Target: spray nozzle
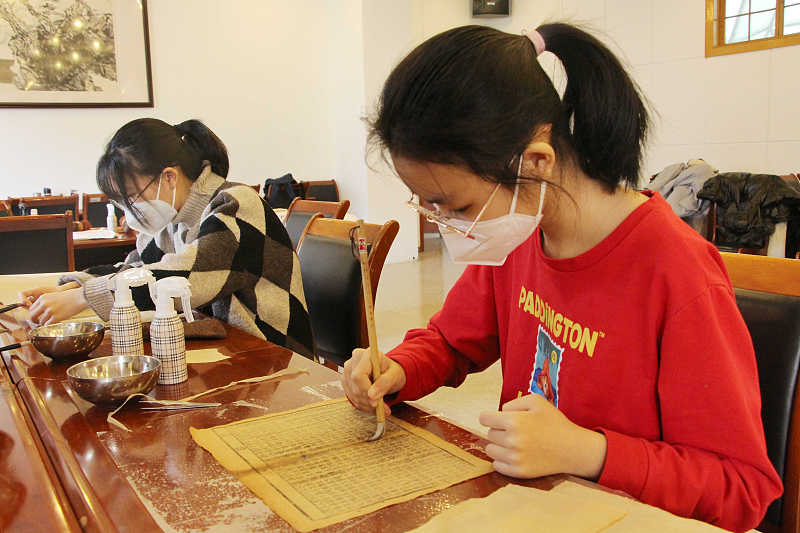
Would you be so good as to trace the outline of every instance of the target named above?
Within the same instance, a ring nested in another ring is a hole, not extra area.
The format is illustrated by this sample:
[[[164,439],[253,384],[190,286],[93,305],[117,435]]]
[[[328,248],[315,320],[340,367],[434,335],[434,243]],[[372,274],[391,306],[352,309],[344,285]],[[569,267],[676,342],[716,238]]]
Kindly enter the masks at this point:
[[[130,288],[138,286],[148,285],[152,297],[154,285],[156,281],[154,276],[150,270],[143,268],[131,268],[121,272],[110,279],[110,286],[115,292],[115,306],[120,307],[122,306],[133,305],[133,301]]]
[[[174,307],[173,298],[180,297],[183,310],[187,322],[193,322],[193,315],[190,302],[191,292],[191,284],[186,278],[177,276],[172,276],[158,280],[155,285],[151,295],[156,306],[155,318],[168,318],[177,314]]]

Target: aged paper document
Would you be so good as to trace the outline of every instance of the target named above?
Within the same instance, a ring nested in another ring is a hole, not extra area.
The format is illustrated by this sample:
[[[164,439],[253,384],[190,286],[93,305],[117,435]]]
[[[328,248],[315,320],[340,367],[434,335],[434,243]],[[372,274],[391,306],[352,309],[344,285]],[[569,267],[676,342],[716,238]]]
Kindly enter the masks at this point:
[[[572,499],[611,506],[627,513],[626,518],[608,528],[607,533],[637,533],[645,531],[655,531],[666,533],[721,533],[725,531],[712,525],[696,520],[679,517],[659,508],[644,504],[634,499],[595,489],[569,481],[565,481],[554,487],[551,492],[563,495]]]
[[[474,498],[459,503],[443,512],[410,533],[461,533],[465,532],[486,533],[502,532],[507,533],[551,532],[556,533],[594,533],[604,531],[625,517],[625,511],[601,504],[533,488],[510,484],[483,498]]]
[[[375,416],[355,410],[344,398],[313,404],[297,409],[205,429],[191,428],[192,437],[278,514],[299,531],[305,532],[368,513],[389,505],[409,500],[492,471],[491,464],[470,454],[424,430],[393,417],[387,418],[386,434],[375,442],[365,442],[375,431]]]

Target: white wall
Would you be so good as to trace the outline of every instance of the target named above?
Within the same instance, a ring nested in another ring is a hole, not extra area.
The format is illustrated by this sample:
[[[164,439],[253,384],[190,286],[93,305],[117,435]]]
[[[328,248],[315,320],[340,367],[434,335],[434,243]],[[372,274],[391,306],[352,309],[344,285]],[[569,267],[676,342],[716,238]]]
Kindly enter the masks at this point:
[[[400,2],[396,0],[367,0],[363,2],[365,102],[368,116],[373,114],[384,82],[393,68],[421,39],[421,20],[416,2]],[[369,220],[378,221],[394,219],[400,223],[400,231],[394,242],[387,260],[393,262],[416,259],[418,253],[419,235],[419,219],[415,212],[404,205],[410,198],[410,193],[382,158],[379,150],[372,148],[369,152],[368,178]]]
[[[797,155],[800,151],[800,108],[797,97],[800,92],[800,45],[763,51],[708,58],[704,57],[704,2],[693,0],[584,0],[572,2],[580,7],[593,6],[596,21],[624,52],[638,81],[659,114],[644,170],[650,175],[670,163],[701,156],[722,171],[757,171],[783,174],[800,168]]]
[[[709,58],[704,55],[705,2],[695,0],[512,0],[512,16],[498,19],[476,19],[471,17],[467,0],[436,0],[422,3],[423,34],[425,38],[455,26],[477,23],[516,33],[523,28],[533,28],[546,21],[561,20],[583,24],[611,46],[624,60],[655,110],[651,142],[646,154],[643,175],[648,176],[675,162],[701,156],[722,171],[735,170],[782,173],[800,170],[800,107],[797,96],[800,92],[800,45],[764,51]],[[553,73],[552,57],[542,56],[546,71]]]
[[[204,120],[227,144],[231,158],[230,179],[253,184],[291,171],[298,180],[336,178],[343,198],[351,199],[353,212],[366,214],[366,173],[363,157],[364,132],[358,117],[363,113],[363,51],[361,39],[361,0],[314,2],[287,2],[255,0],[236,0],[235,5],[225,0],[153,0],[149,1],[151,54],[156,108],[114,109],[0,109],[0,161],[0,192],[4,195],[28,194],[50,185],[56,192],[72,188],[95,192],[94,167],[105,143],[119,126],[136,117],[154,116],[174,123],[192,117]]]

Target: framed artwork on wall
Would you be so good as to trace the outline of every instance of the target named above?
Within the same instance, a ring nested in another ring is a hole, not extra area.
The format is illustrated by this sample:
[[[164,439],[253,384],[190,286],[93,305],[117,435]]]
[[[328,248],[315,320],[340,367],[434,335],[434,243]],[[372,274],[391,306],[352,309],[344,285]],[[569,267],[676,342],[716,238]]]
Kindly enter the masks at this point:
[[[0,107],[153,107],[153,97],[146,0],[0,0]]]

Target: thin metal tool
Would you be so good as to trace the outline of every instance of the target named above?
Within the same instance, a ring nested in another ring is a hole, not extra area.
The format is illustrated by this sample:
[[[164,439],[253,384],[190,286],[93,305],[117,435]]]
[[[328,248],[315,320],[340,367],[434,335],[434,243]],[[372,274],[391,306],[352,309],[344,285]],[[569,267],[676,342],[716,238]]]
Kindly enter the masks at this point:
[[[358,254],[362,276],[362,287],[368,335],[369,343],[369,354],[372,367],[373,383],[379,379],[381,374],[380,364],[378,356],[377,337],[374,316],[374,311],[366,239],[362,229],[363,220],[357,220],[356,233],[358,248]],[[374,434],[367,441],[373,441],[379,439],[384,435],[386,426],[385,419],[385,410],[382,396],[377,402],[376,411],[377,426]]]

